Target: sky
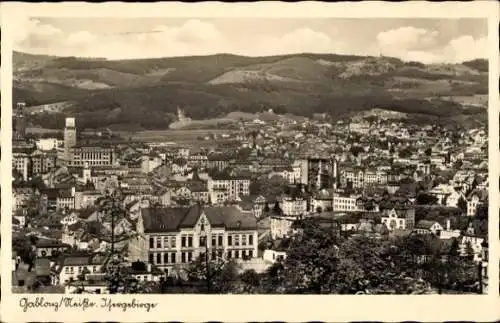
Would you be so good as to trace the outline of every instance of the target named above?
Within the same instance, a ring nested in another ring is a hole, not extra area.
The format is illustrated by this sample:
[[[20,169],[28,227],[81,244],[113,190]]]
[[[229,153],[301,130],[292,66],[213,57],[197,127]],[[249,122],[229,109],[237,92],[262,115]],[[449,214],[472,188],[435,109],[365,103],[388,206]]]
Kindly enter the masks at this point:
[[[372,18],[354,19],[332,18],[299,19],[285,18],[130,18],[21,18],[13,30],[14,49],[29,53],[61,56],[102,57],[109,59],[127,59],[217,54],[226,53],[249,56],[261,56],[300,53],[324,53],[366,55],[380,55],[397,57],[406,61],[417,61],[425,63],[456,63],[477,58],[488,58],[487,19],[464,18],[460,19],[418,19]]]

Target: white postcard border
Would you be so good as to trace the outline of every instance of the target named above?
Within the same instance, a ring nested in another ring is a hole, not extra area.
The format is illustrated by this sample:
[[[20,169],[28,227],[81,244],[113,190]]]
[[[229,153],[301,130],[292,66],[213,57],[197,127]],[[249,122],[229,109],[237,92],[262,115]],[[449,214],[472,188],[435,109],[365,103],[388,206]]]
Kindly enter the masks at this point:
[[[500,318],[500,300],[498,296],[499,276],[499,241],[498,202],[500,168],[498,164],[499,156],[499,111],[498,74],[499,70],[498,33],[499,6],[493,1],[478,1],[473,3],[453,2],[436,3],[424,2],[391,3],[374,1],[359,3],[331,3],[305,2],[292,4],[276,2],[227,4],[212,2],[191,4],[183,3],[130,4],[116,3],[89,4],[85,3],[42,3],[38,4],[18,3],[2,3],[0,13],[2,17],[2,64],[1,68],[2,100],[1,142],[2,152],[1,168],[2,200],[2,237],[4,247],[1,251],[2,290],[1,319],[8,322],[29,321],[121,321],[125,322],[158,321],[274,321],[381,321],[436,321],[463,320],[488,321]],[[17,19],[22,16],[105,17],[225,17],[343,17],[356,18],[379,17],[439,18],[482,17],[489,19],[490,68],[489,85],[489,123],[490,207],[489,239],[490,251],[488,295],[374,296],[349,296],[327,295],[322,296],[216,295],[212,296],[204,295],[62,295],[12,294],[10,289],[11,283],[11,190],[12,78],[12,50],[9,37]],[[19,305],[22,298],[27,297],[33,301],[39,296],[54,303],[67,296],[77,299],[88,298],[100,304],[102,297],[111,298],[116,302],[136,300],[142,302],[157,302],[157,307],[149,312],[141,309],[123,311],[115,309],[111,311],[101,308],[88,310],[61,308],[56,312],[51,308],[38,308],[24,313]]]

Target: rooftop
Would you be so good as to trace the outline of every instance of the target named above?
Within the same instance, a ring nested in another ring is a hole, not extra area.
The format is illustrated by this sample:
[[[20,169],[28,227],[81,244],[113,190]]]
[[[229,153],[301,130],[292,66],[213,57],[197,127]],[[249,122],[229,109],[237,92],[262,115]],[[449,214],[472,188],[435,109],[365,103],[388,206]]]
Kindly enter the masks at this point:
[[[144,224],[144,230],[149,233],[160,232],[173,232],[177,231],[181,228],[189,228],[194,227],[201,214],[205,214],[211,226],[214,227],[224,228],[230,230],[252,230],[257,228],[257,220],[251,215],[243,213],[237,208],[233,206],[228,206],[220,207],[195,205],[188,208],[184,207],[156,208],[148,208],[141,211]]]

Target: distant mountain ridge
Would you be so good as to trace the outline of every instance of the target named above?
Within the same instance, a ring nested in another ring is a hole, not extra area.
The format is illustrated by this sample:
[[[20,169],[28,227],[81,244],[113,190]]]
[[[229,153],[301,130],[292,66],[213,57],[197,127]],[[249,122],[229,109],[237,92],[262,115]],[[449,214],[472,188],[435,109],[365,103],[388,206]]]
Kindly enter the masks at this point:
[[[404,113],[416,113],[442,117],[450,117],[465,113],[471,115],[478,112],[471,113],[467,108],[439,98],[454,96],[486,95],[488,91],[488,62],[484,60],[475,60],[457,64],[440,64],[426,65],[416,62],[405,62],[396,58],[327,54],[296,54],[260,57],[248,57],[226,54],[204,56],[119,60],[93,59],[36,55],[14,52],[13,59],[14,81],[13,95],[15,101],[24,101],[29,105],[37,105],[68,101],[71,107],[66,113],[73,113],[86,126],[98,127],[110,124],[131,124],[149,129],[166,128],[175,120],[175,111],[180,106],[191,119],[217,118],[233,111],[255,113],[272,108],[275,112],[309,116],[316,112],[325,112],[335,117],[355,111],[362,111],[380,106]],[[42,114],[32,117],[32,122],[54,128],[62,123],[62,114],[47,116]]]

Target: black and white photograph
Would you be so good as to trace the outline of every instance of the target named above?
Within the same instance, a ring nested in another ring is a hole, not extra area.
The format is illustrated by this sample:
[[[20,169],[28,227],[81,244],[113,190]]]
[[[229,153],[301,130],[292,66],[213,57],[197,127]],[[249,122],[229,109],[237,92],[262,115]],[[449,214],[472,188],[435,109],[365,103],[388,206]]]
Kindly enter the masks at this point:
[[[22,28],[13,28],[12,124],[12,293],[46,294],[278,294],[393,295],[488,294],[488,65],[488,20],[476,18],[275,18],[185,17],[125,18],[33,17],[17,22]]]

